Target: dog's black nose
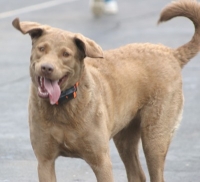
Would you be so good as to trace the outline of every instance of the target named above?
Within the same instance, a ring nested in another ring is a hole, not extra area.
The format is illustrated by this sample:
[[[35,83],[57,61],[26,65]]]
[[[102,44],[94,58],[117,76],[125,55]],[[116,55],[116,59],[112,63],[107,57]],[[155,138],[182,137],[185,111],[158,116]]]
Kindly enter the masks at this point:
[[[52,73],[54,69],[53,65],[49,64],[45,63],[47,64],[43,64],[42,63],[41,68],[42,73],[47,74],[51,74]]]

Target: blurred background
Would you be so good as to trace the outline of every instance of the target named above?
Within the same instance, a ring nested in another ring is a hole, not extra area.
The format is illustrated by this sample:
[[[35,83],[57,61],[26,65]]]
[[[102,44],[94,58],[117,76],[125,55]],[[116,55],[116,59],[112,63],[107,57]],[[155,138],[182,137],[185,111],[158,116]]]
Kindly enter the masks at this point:
[[[30,78],[29,77],[29,65],[31,45],[31,41],[28,35],[24,36],[13,28],[11,23],[14,18],[18,17],[23,21],[34,21],[74,32],[80,33],[96,41],[104,50],[116,48],[129,43],[142,42],[160,43],[173,48],[179,47],[190,40],[193,34],[194,30],[192,23],[188,19],[182,18],[177,18],[163,24],[157,26],[157,22],[160,12],[164,6],[171,2],[170,0],[117,0],[119,12],[114,15],[103,14],[99,17],[95,17],[91,11],[89,5],[89,0],[34,0],[30,1],[24,0],[0,0],[0,182],[37,182],[37,162],[32,150],[29,137],[28,118],[27,110]],[[182,122],[172,142],[166,159],[165,172],[165,178],[166,182],[200,182],[200,55],[194,58],[184,69],[182,73],[183,77],[183,86],[185,97],[185,104],[183,118]],[[57,182],[92,182],[96,181],[95,177],[91,169],[83,160],[77,159],[64,158],[60,157],[56,163]],[[110,143],[114,175],[116,182],[126,182],[126,172],[112,141]],[[140,155],[142,166],[149,182],[149,177],[143,152],[140,146]]]

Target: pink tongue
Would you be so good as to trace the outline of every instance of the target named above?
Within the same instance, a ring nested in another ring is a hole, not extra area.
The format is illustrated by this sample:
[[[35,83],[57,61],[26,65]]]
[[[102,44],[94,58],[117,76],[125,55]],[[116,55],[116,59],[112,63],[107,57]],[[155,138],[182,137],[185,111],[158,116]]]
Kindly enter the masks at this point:
[[[56,103],[59,99],[61,93],[60,88],[58,84],[58,80],[56,81],[52,81],[48,79],[44,78],[44,86],[47,91],[49,95],[50,102],[52,105]]]

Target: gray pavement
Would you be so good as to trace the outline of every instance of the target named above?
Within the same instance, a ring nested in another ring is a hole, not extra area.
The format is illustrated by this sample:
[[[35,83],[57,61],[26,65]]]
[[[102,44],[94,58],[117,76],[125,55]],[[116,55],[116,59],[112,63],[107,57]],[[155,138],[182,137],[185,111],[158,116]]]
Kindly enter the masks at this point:
[[[62,0],[61,4],[42,9],[38,5],[38,10],[25,13],[17,12],[13,10],[41,3],[39,0],[30,1],[22,0],[0,0],[0,102],[0,182],[37,182],[37,162],[30,145],[29,134],[27,109],[29,85],[30,80],[28,71],[31,43],[29,36],[23,36],[11,26],[12,19],[19,16],[21,20],[35,21],[75,32],[79,32],[93,39],[105,49],[110,49],[134,42],[142,42],[161,43],[174,48],[179,46],[190,40],[194,31],[192,23],[188,20],[183,18],[177,18],[164,24],[156,25],[161,9],[171,0],[124,0],[118,1],[120,12],[114,16],[102,16],[101,18],[95,19],[90,12],[88,4],[89,0],[76,0],[69,2],[66,0]],[[171,145],[166,159],[165,176],[166,182],[200,182],[200,54],[190,62],[183,70],[183,87],[185,95],[185,103],[183,119]],[[92,171],[85,162],[79,159],[59,158],[56,163],[56,170],[58,182],[95,182],[95,177]],[[125,182],[127,181],[124,167],[111,140],[111,154],[113,165],[113,169],[116,182]],[[149,181],[148,173],[142,149],[140,149],[140,156],[143,168]],[[10,11],[5,17],[1,17],[2,13]],[[47,0],[42,2],[51,2]]]

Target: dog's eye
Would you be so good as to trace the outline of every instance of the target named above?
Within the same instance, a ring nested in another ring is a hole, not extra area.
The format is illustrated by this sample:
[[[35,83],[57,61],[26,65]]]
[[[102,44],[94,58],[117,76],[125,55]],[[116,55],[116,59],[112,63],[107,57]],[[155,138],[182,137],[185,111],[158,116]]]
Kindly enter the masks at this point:
[[[45,48],[44,47],[40,47],[38,48],[40,52],[44,52]]]
[[[63,52],[63,56],[66,57],[70,56],[69,55],[69,53],[67,52]]]

